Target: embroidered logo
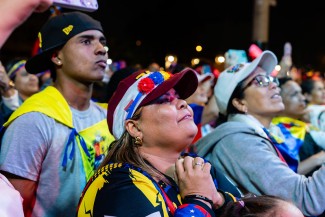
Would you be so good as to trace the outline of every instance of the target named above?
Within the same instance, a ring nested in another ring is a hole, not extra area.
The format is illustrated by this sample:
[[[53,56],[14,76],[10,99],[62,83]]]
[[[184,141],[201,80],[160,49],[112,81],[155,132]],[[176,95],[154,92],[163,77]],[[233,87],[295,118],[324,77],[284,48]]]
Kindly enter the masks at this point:
[[[62,31],[67,35],[69,35],[73,28],[73,25],[69,25],[69,26],[63,29]]]
[[[38,34],[39,46],[39,48],[42,48],[42,36],[40,31]]]
[[[244,65],[245,64],[237,64],[235,65],[226,71],[229,73],[235,73],[241,70],[242,67],[243,69]]]

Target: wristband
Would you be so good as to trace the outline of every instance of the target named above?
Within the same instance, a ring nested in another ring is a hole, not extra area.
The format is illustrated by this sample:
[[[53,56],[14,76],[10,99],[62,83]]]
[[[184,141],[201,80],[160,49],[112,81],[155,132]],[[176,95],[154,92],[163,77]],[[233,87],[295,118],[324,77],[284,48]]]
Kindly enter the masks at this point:
[[[193,194],[195,195],[188,195],[184,197],[184,200],[190,199],[194,199],[203,200],[209,203],[213,209],[213,201],[208,198],[201,195]]]

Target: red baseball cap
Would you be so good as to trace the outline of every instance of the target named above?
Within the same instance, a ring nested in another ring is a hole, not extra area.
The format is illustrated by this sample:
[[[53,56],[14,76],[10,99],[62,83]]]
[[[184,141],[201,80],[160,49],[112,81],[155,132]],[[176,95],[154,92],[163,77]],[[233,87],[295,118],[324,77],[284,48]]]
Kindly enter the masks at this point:
[[[179,95],[181,99],[185,99],[194,93],[198,85],[198,80],[195,71],[190,68],[186,68],[179,72],[174,74],[163,71],[149,72],[150,71],[141,70],[134,73],[121,81],[118,86],[115,92],[111,98],[108,104],[107,118],[109,129],[116,139],[120,138],[125,130],[125,120],[130,119],[138,108],[149,104],[149,103],[163,95],[171,89],[174,88]]]

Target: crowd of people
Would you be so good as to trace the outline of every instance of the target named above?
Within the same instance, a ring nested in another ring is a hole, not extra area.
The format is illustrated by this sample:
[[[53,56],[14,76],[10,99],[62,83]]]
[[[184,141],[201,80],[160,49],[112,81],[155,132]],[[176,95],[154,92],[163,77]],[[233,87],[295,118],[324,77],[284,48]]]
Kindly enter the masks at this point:
[[[279,61],[272,51],[266,50],[247,62],[237,63],[226,68],[221,73],[210,64],[203,64],[195,67],[177,64],[165,69],[154,62],[144,69],[137,67],[123,67],[113,71],[107,80],[108,47],[101,23],[85,13],[74,11],[59,14],[50,18],[43,26],[38,34],[41,51],[30,58],[17,58],[4,65],[0,64],[0,91],[1,95],[0,114],[1,129],[0,134],[0,216],[37,216],[41,217],[64,216],[207,216],[236,216],[265,216],[312,217],[325,215],[325,196],[321,193],[325,188],[325,115],[325,91],[323,78],[298,81],[288,75],[274,76],[274,70]],[[53,3],[49,0],[26,1],[26,5],[15,9],[20,16],[20,21],[8,16],[8,25],[0,26],[1,46],[13,30],[25,20],[34,11],[44,11]],[[6,0],[2,9],[12,7],[14,1]],[[105,80],[98,90],[94,87]],[[48,82],[43,82],[45,74]]]

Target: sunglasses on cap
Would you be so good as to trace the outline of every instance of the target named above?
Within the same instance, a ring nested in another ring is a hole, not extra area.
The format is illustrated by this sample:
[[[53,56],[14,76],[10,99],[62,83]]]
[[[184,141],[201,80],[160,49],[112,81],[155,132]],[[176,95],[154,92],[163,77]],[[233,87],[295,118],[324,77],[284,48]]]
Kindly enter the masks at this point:
[[[278,78],[267,75],[258,75],[254,77],[243,89],[243,91],[248,88],[248,87],[254,83],[259,87],[268,87],[272,81],[274,83],[278,86],[279,86],[279,82]]]

